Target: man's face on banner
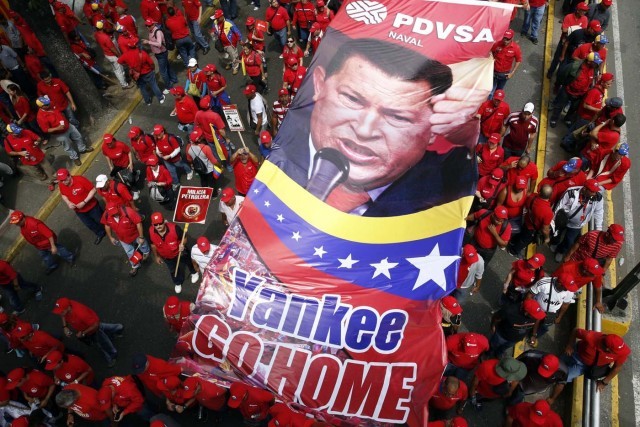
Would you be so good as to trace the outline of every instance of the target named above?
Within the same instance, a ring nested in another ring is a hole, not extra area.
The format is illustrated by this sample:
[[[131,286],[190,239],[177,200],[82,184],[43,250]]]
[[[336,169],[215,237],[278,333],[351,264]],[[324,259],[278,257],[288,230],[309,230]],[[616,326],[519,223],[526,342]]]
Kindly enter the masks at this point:
[[[400,80],[385,73],[367,60],[357,55],[346,61],[336,73],[327,78],[324,68],[317,66],[314,72],[315,104],[311,119],[311,133],[314,146],[317,150],[327,147],[336,149],[345,155],[350,164],[349,178],[345,184],[357,190],[369,190],[384,186],[396,180],[423,157],[431,136],[429,119],[432,113],[430,102],[431,86],[427,81],[412,82]]]

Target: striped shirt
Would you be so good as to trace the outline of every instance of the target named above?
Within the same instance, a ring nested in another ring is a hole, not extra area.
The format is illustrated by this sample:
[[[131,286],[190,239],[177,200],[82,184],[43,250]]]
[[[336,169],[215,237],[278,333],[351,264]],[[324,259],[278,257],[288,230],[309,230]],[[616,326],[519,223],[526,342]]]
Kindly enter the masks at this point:
[[[526,121],[522,120],[521,116],[522,112],[517,111],[510,114],[505,121],[505,124],[509,131],[503,142],[503,147],[519,150],[523,150],[526,148],[529,137],[531,134],[535,134],[538,130],[538,118],[532,115],[530,119]]]
[[[575,261],[581,261],[587,258],[594,258],[598,260],[603,260],[607,258],[616,258],[621,250],[623,242],[616,241],[611,244],[605,242],[604,235],[608,231],[601,231],[593,230],[580,237],[578,249],[572,254],[570,260]]]
[[[280,126],[283,120],[289,109],[290,105],[290,103],[286,104],[284,104],[278,100],[276,100],[273,104],[272,110],[273,112],[277,117],[278,122],[278,126]]]

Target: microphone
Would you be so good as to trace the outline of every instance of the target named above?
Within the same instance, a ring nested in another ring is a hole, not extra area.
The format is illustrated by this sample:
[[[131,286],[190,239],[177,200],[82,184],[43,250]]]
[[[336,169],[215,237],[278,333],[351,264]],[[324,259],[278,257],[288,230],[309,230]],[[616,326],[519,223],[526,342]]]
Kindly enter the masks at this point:
[[[348,178],[350,168],[348,160],[342,153],[335,149],[331,148],[321,148],[314,156],[311,176],[305,188],[308,191],[320,200],[325,201],[328,196],[337,186]]]

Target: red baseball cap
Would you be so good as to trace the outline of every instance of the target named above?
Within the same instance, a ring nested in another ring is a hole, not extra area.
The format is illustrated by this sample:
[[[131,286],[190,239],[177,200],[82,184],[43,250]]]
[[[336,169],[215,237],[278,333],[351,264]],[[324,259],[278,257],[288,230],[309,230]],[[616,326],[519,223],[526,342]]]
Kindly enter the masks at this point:
[[[491,173],[489,180],[493,181],[494,182],[499,182],[503,179],[504,175],[504,170],[500,168],[495,168]]]
[[[255,94],[256,92],[256,87],[252,85],[247,85],[243,91],[244,95],[248,95]]]
[[[614,79],[614,74],[607,72],[608,73],[603,73],[601,77],[601,81],[604,82],[613,81]]]
[[[174,86],[168,91],[173,95],[178,95],[182,96],[185,95],[185,91],[183,87],[181,86]]]
[[[530,406],[530,415],[529,417],[532,422],[537,425],[543,425],[546,423],[546,419],[548,415],[551,410],[550,406],[546,400],[542,399],[537,401]]]
[[[21,322],[12,332],[12,336],[13,336],[19,339],[24,337],[28,335],[33,332],[33,329],[30,323],[26,322]]]
[[[503,36],[503,38],[509,39],[509,40],[513,38],[514,34],[514,31],[511,29],[507,29],[509,30],[506,30]]]
[[[594,31],[598,33],[600,33],[602,30],[601,23],[597,20],[593,20],[589,23],[588,27]]]
[[[492,133],[488,139],[489,144],[490,143],[499,144],[501,139],[501,135],[498,133]]]
[[[142,135],[143,132],[141,128],[137,126],[132,126],[134,127],[131,127],[129,132],[128,135],[130,139],[136,138],[141,135]]]
[[[286,61],[286,65],[291,66],[298,64],[299,64],[299,60],[297,57],[293,56],[289,56]]]
[[[202,236],[198,238],[196,243],[197,243],[198,248],[204,253],[208,253],[211,247],[211,246],[210,242],[207,237],[203,236]]]
[[[607,6],[611,6],[613,2],[613,0],[602,0],[601,3],[602,5]]]
[[[266,131],[261,131],[260,136],[260,140],[263,144],[271,142],[272,140],[271,133],[270,135],[269,131],[264,130]]]
[[[281,88],[280,90],[279,88],[278,95],[281,96],[288,95],[289,93],[287,89],[283,88]]]
[[[546,261],[546,259],[544,255],[540,253],[537,253],[533,255],[533,256],[526,260],[526,261],[530,268],[537,269],[543,266]]]
[[[241,382],[235,382],[231,384],[229,389],[230,395],[227,404],[232,409],[238,408],[244,399],[249,393],[249,389],[247,385]]]
[[[217,9],[214,13],[212,19],[217,19],[224,16],[222,9]]]
[[[196,392],[197,387],[200,381],[198,378],[194,377],[189,377],[184,380],[182,384],[183,386],[183,397],[187,399],[190,399],[194,397]]]
[[[179,313],[179,308],[180,302],[177,296],[171,296],[167,298],[167,299],[164,306],[164,311],[166,315],[173,316]]]
[[[154,166],[159,164],[159,159],[155,154],[150,156],[146,159],[145,163],[150,166]]]
[[[256,21],[254,17],[250,16],[246,18],[246,26],[250,26],[255,24]]]
[[[151,224],[154,225],[164,223],[164,221],[165,221],[163,216],[162,213],[158,212],[154,212],[151,216]]]
[[[153,19],[149,18],[148,17],[145,21],[145,25],[147,26],[151,26],[156,24],[156,23]]]
[[[169,376],[158,380],[156,385],[159,390],[164,391],[170,391],[176,389],[180,387],[181,383],[180,379],[176,376]]]
[[[70,176],[68,169],[64,168],[59,168],[56,174],[58,181],[62,181],[66,179],[66,178]]]
[[[580,2],[576,7],[576,10],[581,11],[587,11],[589,10],[589,6],[585,3],[584,2]]]
[[[202,137],[203,133],[202,129],[198,127],[195,127],[191,133],[190,132],[189,138],[191,142],[195,142],[199,140]]]
[[[481,354],[482,350],[478,344],[478,340],[476,334],[472,333],[467,333],[463,335],[462,341],[464,349],[464,353],[470,355],[477,356]]]
[[[155,124],[153,128],[153,133],[154,135],[158,135],[164,132],[165,130],[163,126],[159,124]]]
[[[609,350],[610,350],[615,353],[617,353],[624,349],[625,345],[624,341],[623,340],[619,335],[613,334],[608,334],[605,338],[605,344]]]
[[[9,222],[12,224],[16,224],[22,220],[25,216],[24,213],[18,210],[16,210],[11,213]]]
[[[114,140],[114,136],[111,134],[107,133],[103,135],[103,140],[105,144],[109,144]]]
[[[7,383],[5,387],[8,390],[12,390],[16,388],[18,384],[24,377],[26,373],[23,368],[15,368],[8,373],[6,377]]]
[[[612,238],[617,241],[622,242],[624,241],[624,231],[625,233],[624,227],[618,224],[614,223],[609,226],[608,231]]]
[[[536,320],[540,320],[544,318],[546,314],[538,302],[533,299],[528,299],[523,302],[523,308],[525,312]]]
[[[586,271],[593,275],[602,275],[604,274],[604,270],[600,264],[596,259],[592,258],[586,258],[583,262],[583,266]]]
[[[547,378],[551,377],[559,368],[559,361],[558,357],[552,354],[545,354],[541,359],[541,361],[538,367],[538,372],[542,377]]]
[[[459,303],[458,303],[457,299],[452,296],[448,295],[450,296],[445,296],[441,301],[443,306],[448,310],[454,315],[456,315],[461,314],[463,310]]]
[[[45,370],[53,370],[60,362],[63,358],[63,353],[58,350],[52,350],[47,356],[45,362],[46,363],[44,367]]]
[[[469,265],[477,262],[479,258],[476,248],[474,246],[470,244],[466,244],[463,248],[462,255],[463,253],[463,257]]]
[[[500,89],[499,89],[494,92],[493,99],[504,100],[505,96],[505,94],[504,90]]]
[[[204,110],[208,109],[211,105],[211,97],[208,95],[206,95],[200,99],[199,104],[200,109]]]
[[[577,292],[579,288],[578,284],[576,283],[575,279],[571,274],[567,273],[561,273],[557,278],[558,283],[569,291],[572,292]]]
[[[223,189],[221,193],[221,201],[225,203],[230,201],[235,195],[235,193],[232,188],[228,187],[224,189]]]
[[[57,300],[54,307],[52,311],[55,314],[59,315],[63,313],[70,305],[70,301],[67,297],[62,297]]]
[[[494,214],[495,214],[497,218],[505,220],[509,217],[508,216],[507,209],[503,206],[497,206],[494,210]]]
[[[203,67],[202,71],[207,72],[216,72],[217,70],[217,69],[216,65],[212,64],[208,64]]]

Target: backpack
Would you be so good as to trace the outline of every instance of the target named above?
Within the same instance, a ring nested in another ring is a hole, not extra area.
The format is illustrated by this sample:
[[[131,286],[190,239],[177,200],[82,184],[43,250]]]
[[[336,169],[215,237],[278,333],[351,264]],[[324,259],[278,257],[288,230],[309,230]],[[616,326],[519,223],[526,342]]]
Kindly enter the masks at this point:
[[[180,136],[169,133],[168,132],[168,137],[169,139],[174,138],[178,143],[180,147],[184,147],[184,142],[182,138]]]
[[[578,75],[582,65],[585,61],[573,60],[567,64],[563,66],[558,70],[557,83],[563,86],[566,86],[570,84],[575,80]]]
[[[175,47],[175,42],[173,39],[172,34],[169,29],[165,26],[163,25],[159,25],[161,26],[157,27],[154,33],[154,38],[159,30],[163,35],[164,39],[163,46],[169,51],[174,50],[176,46]]]
[[[207,174],[207,167],[205,163],[198,155],[192,157],[192,164],[194,171],[200,175],[204,175]],[[200,153],[202,153],[202,149],[200,149]]]

